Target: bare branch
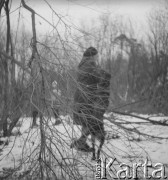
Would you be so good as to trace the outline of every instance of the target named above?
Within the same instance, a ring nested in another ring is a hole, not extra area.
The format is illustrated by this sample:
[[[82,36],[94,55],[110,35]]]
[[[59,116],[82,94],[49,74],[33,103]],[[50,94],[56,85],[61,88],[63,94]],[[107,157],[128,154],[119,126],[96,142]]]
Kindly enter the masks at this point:
[[[32,16],[32,26],[33,38],[32,47],[33,45],[32,59],[35,57],[35,53],[37,52],[36,43],[36,35],[35,20],[35,11],[27,5],[26,4],[24,0],[22,0],[23,7],[29,11],[31,12]]]
[[[11,60],[12,61],[17,65],[28,73],[30,74],[30,70],[29,72],[28,68],[24,67],[23,64],[15,59],[13,58],[15,57],[10,56],[1,50],[0,49],[0,54],[2,54],[7,60]]]
[[[146,118],[139,116],[135,115],[123,112],[115,111],[113,111],[114,113],[127,116],[134,117],[136,118],[145,120],[152,123],[152,124],[157,125],[168,126],[168,124],[163,123],[149,119],[150,118]]]

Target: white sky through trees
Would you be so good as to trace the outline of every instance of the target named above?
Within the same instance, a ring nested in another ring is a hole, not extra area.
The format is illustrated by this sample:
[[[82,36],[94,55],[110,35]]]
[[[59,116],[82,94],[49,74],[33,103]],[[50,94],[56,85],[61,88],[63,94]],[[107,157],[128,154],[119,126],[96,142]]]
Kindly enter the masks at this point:
[[[56,25],[58,22],[58,18],[52,12],[50,8],[46,2],[48,2],[60,17],[62,16],[65,21],[69,24],[73,24],[79,27],[84,23],[92,23],[92,21],[96,22],[98,17],[104,14],[116,15],[120,15],[124,17],[132,20],[137,26],[142,27],[146,22],[147,18],[146,18],[152,9],[156,8],[163,3],[164,0],[45,0],[27,0],[26,3],[31,7],[38,13],[46,19],[52,24]],[[17,27],[19,21],[19,26],[22,27],[24,22],[25,29],[31,30],[31,16],[29,12],[23,8],[19,9],[20,3],[21,0],[13,0],[12,2],[11,11],[15,11],[11,15],[13,30]],[[41,33],[46,33],[52,30],[52,28],[50,25],[40,18],[36,17],[36,24],[37,30]],[[18,18],[20,14],[20,19]]]

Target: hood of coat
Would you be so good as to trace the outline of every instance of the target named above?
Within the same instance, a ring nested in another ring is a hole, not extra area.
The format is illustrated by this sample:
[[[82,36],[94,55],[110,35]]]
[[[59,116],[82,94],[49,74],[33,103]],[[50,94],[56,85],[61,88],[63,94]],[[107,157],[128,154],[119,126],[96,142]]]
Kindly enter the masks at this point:
[[[81,61],[78,66],[78,68],[80,68],[84,65],[88,65],[95,66],[96,68],[98,59],[97,54],[95,56],[85,57],[84,55]]]

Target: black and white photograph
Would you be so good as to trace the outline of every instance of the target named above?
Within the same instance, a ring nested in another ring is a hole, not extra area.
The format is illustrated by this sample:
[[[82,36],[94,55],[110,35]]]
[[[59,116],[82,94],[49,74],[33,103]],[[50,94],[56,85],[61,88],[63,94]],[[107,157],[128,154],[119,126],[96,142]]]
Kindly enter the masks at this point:
[[[162,0],[0,0],[0,180],[88,180],[105,179],[109,180],[118,179],[147,180],[168,179],[168,0]]]

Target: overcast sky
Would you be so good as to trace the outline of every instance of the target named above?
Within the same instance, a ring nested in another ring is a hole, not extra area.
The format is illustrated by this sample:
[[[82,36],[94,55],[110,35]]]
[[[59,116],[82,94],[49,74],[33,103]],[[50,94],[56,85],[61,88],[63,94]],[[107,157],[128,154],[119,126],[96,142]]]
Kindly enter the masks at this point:
[[[87,23],[92,21],[92,20],[96,21],[96,20],[101,14],[121,15],[129,18],[141,26],[146,21],[146,17],[152,9],[158,7],[164,0],[46,0],[51,5],[55,12],[64,17],[66,22],[70,22],[79,27],[82,21]],[[12,25],[15,29],[20,19],[20,26],[22,21],[28,30],[31,26],[31,18],[30,13],[22,8],[15,11],[13,11],[19,7],[21,0],[12,0],[12,6],[11,11],[15,12],[11,13],[12,21]],[[57,17],[53,14],[48,4],[43,0],[27,0],[26,3],[31,7],[38,13],[51,23],[56,25],[58,21]],[[37,18],[36,22],[37,30],[44,33],[50,30],[51,26],[43,20],[41,18]],[[19,12],[21,16],[19,20]]]

